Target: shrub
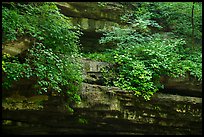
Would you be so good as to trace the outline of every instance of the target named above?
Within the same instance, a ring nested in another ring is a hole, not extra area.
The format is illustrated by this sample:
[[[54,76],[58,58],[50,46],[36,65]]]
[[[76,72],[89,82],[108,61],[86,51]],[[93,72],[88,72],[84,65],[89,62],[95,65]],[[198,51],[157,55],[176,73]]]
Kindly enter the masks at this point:
[[[9,42],[18,39],[19,37],[26,36],[33,38],[33,45],[28,50],[23,58],[17,57],[10,57],[3,54],[2,67],[4,75],[3,88],[10,88],[13,82],[20,80],[22,78],[27,78],[36,77],[37,81],[35,86],[39,94],[44,94],[44,93],[52,95],[56,93],[59,93],[67,98],[69,102],[78,101],[81,99],[77,93],[80,87],[82,80],[81,66],[79,60],[79,39],[80,33],[77,29],[70,25],[69,19],[60,13],[58,7],[53,3],[12,3],[9,7],[2,6],[2,13],[3,43]]]
[[[164,75],[174,77],[185,77],[186,73],[190,72],[190,75],[195,77],[199,80],[203,79],[202,78],[201,60],[202,58],[201,50],[193,51],[191,48],[191,52],[189,55],[189,50],[186,46],[185,40],[172,37],[170,34],[168,38],[164,38],[162,34],[153,34],[149,36],[142,35],[140,38],[134,30],[117,28],[116,31],[111,32],[107,32],[100,42],[103,44],[111,42],[116,44],[118,48],[110,49],[104,53],[101,54],[105,55],[109,55],[109,57],[105,58],[106,57],[100,58],[104,61],[112,62],[114,67],[106,69],[104,72],[109,74],[106,75],[107,83],[112,85],[117,86],[123,89],[135,91],[135,95],[144,97],[148,101],[152,95],[161,88],[164,86],[160,82],[160,76]],[[95,52],[95,58],[99,58],[102,56],[98,56]],[[118,33],[121,31],[122,33]]]

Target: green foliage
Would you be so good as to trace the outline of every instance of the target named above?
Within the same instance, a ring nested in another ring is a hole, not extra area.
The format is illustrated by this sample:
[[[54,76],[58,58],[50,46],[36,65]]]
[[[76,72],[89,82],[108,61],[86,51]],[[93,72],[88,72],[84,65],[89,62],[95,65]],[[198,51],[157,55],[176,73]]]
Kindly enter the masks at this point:
[[[23,35],[28,35],[34,38],[45,45],[45,46],[53,49],[54,51],[63,53],[76,52],[79,50],[77,45],[78,41],[79,31],[75,32],[71,31],[72,28],[73,30],[73,26],[70,26],[70,23],[67,17],[60,13],[57,7],[54,3],[43,3],[39,6],[32,6],[32,2],[31,4],[21,4],[17,3],[15,7],[9,9],[5,7],[2,6],[2,16],[3,38],[3,42],[14,40],[19,37]]]
[[[112,58],[111,55],[112,57],[112,53],[110,52],[106,52],[108,51],[100,53],[94,52],[96,53],[90,53],[82,54],[83,57],[93,59],[99,61],[106,61],[110,62]]]
[[[190,48],[186,48],[184,52],[183,53],[183,58],[185,58],[185,60],[182,60],[182,65],[183,69],[184,69],[192,76],[193,76],[199,80],[202,81],[202,48],[200,47],[195,48],[197,49],[193,48],[194,49]]]
[[[145,32],[149,32],[152,28],[159,30],[171,32],[173,32],[178,36],[185,38],[188,43],[191,43],[189,39],[190,38],[192,37],[192,26],[191,22],[192,18],[192,8],[193,2],[137,2],[135,5],[135,10],[132,12],[128,12],[124,14],[121,18],[122,21],[127,23],[133,26],[134,28],[143,33]],[[202,33],[202,3],[198,2],[195,2],[194,7],[194,22],[195,30],[194,35],[198,42],[201,41]]]
[[[22,35],[23,31],[20,29],[18,31],[18,28],[22,28],[21,26],[23,23],[22,24],[23,17],[20,15],[18,13],[15,9],[11,9],[11,10],[2,6],[2,26],[3,30],[2,35],[2,41],[3,43],[7,41],[7,40],[9,41],[16,40],[16,36],[19,31]]]
[[[79,35],[80,35],[79,31],[73,31],[74,27],[70,25],[69,19],[60,13],[58,7],[53,3],[33,3],[25,4],[21,3],[16,3],[8,7],[2,6],[2,21],[3,35],[2,39],[3,43],[9,42],[15,40],[20,37],[24,36],[28,36],[32,38],[34,43],[23,58],[24,61],[19,62],[19,58],[15,57],[9,57],[5,55],[3,56],[2,65],[3,72],[5,75],[3,85],[4,88],[8,88],[12,86],[12,83],[21,79],[22,78],[29,78],[34,77],[38,80],[35,86],[39,94],[43,94],[46,93],[52,95],[56,93],[59,93],[66,97],[70,103],[74,101],[80,101],[80,97],[77,93],[80,87],[82,80],[81,66],[79,60]]]
[[[150,31],[149,27],[153,27],[159,29],[163,28],[154,20],[151,19],[154,17],[154,16],[151,10],[152,6],[150,2],[137,2],[134,11],[128,12],[121,16],[121,20],[126,23],[130,24],[133,28],[137,30],[137,32],[139,32],[143,34],[145,33],[149,33]]]
[[[107,6],[107,3],[105,2],[97,2],[98,6],[99,7],[103,7]]]
[[[32,75],[32,71],[30,67],[27,63],[20,63],[16,57],[12,57],[8,54],[3,54],[2,59],[2,71],[3,75],[6,74],[6,78],[3,78],[3,82],[2,85],[3,87],[8,89],[14,81],[17,81],[21,79],[22,78],[28,78]]]
[[[52,49],[44,48],[46,47],[39,43],[36,43],[35,47],[29,49],[29,55],[27,59],[26,57],[26,63],[30,65],[33,69],[34,76],[35,75],[38,79],[38,81],[36,87],[40,88],[39,89],[40,94],[41,93],[49,91],[58,92],[62,92],[62,90],[66,90],[67,94],[71,100],[74,100],[79,101],[79,100],[74,93],[79,90],[77,85],[80,85],[81,81],[82,81],[80,67],[81,69],[81,67],[78,60],[77,62],[77,56],[74,56],[75,58],[68,56],[70,55],[59,54],[55,53]]]
[[[81,124],[88,124],[88,120],[84,118],[80,117],[78,119],[78,123]]]
[[[103,72],[108,72],[107,81],[113,80],[107,84],[112,84],[115,86],[121,87],[122,89],[131,90],[135,91],[135,95],[144,97],[147,100],[159,89],[164,86],[160,83],[160,76],[164,75],[174,77],[185,77],[186,73],[190,71],[190,75],[195,77],[199,80],[202,80],[202,72],[201,65],[202,57],[201,50],[193,51],[194,50],[186,47],[186,43],[183,39],[179,39],[174,37],[170,34],[168,34],[168,38],[160,34],[152,34],[151,36],[147,36],[137,37],[137,33],[133,33],[135,30],[117,28],[115,32],[110,32],[105,33],[105,35],[100,41],[101,44],[113,42],[117,45],[116,49],[109,50],[104,53],[102,53],[104,57],[100,59],[103,61],[107,61],[113,63],[113,67]],[[101,53],[99,57],[95,52],[92,56],[97,56],[96,58],[101,58]],[[109,57],[105,58],[106,55],[109,55]]]
[[[162,26],[170,31],[174,32],[178,35],[188,38],[192,36],[192,26],[191,22],[192,12],[192,8],[193,2],[156,2],[151,4],[154,6],[151,9],[152,14],[153,12],[153,18],[159,21],[161,25]],[[195,36],[198,40],[201,40],[202,34],[202,3],[196,2],[195,1],[194,8]]]
[[[181,39],[191,37],[191,11],[192,3],[153,3],[149,2],[141,3],[140,2],[135,5],[135,11],[124,14],[121,18],[122,21],[129,24],[129,28],[125,29],[114,27],[112,32],[104,32],[104,36],[99,40],[100,44],[108,44],[116,47],[115,49],[111,49],[99,54],[94,53],[94,54],[87,56],[89,57],[104,61],[107,61],[113,64],[113,68],[108,68],[104,70],[107,83],[128,90],[133,90],[137,96],[141,96],[148,100],[158,89],[163,88],[160,78],[161,76],[184,77],[188,74],[192,77],[202,80],[202,53],[200,47],[193,48],[187,46],[186,39]],[[196,2],[195,9],[195,20],[196,38],[201,40],[201,29],[198,27],[202,26],[201,15],[201,6]],[[173,32],[165,33],[156,33],[150,30],[154,28],[158,28],[157,32],[163,28]]]

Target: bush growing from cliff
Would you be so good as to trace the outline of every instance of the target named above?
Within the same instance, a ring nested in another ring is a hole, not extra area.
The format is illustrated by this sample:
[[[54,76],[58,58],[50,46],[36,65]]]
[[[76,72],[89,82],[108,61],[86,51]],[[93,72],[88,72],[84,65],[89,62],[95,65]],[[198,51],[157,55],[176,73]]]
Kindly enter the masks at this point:
[[[153,34],[147,38],[141,37],[139,38],[132,33],[124,33],[124,31],[130,31],[128,28],[128,30],[117,28],[117,31],[109,32],[102,38],[100,42],[104,44],[109,42],[117,44],[117,48],[113,49],[109,49],[102,53],[96,53],[86,56],[92,58],[102,61],[106,61],[112,63],[114,67],[108,68],[104,71],[107,80],[107,84],[114,85],[126,90],[131,90],[135,91],[135,95],[144,97],[147,101],[158,90],[164,87],[160,81],[160,76],[181,77],[185,77],[187,73],[192,77],[194,77],[199,80],[202,80],[202,55],[201,48],[194,49],[186,47],[186,43],[184,39],[180,39],[168,36],[168,39],[164,38],[161,34]],[[122,36],[117,34],[124,34]]]
[[[14,41],[19,38],[25,36],[31,37],[33,40],[33,44],[26,53],[22,60],[22,58],[15,57],[11,57],[7,55],[3,55],[2,66],[4,76],[3,87],[6,88],[10,88],[13,82],[20,80],[22,78],[28,78],[34,77],[38,80],[35,86],[37,90],[38,88],[38,93],[42,94],[47,93],[51,95],[57,94],[57,93],[67,97],[68,101],[78,101],[81,99],[77,93],[79,89],[82,79],[81,66],[79,62],[79,35],[80,35],[79,31],[73,31],[74,27],[70,25],[68,18],[61,14],[57,6],[53,3],[12,3],[7,6],[2,5],[2,24],[3,34],[2,38],[3,44],[9,42]]]
[[[161,33],[155,33],[151,31],[150,26],[159,30],[164,27],[168,27],[168,24],[160,24],[154,20],[156,16],[152,13],[157,12],[152,8],[159,5],[151,3],[142,3],[140,7],[136,9],[135,13],[128,13],[120,18],[130,24],[131,27],[124,29],[115,27],[112,32],[104,32],[104,36],[100,40],[100,44],[112,44],[115,49],[110,49],[98,55],[96,53],[88,56],[97,59],[108,62],[113,63],[114,68],[109,68],[104,71],[109,73],[106,75],[107,83],[120,87],[127,90],[131,90],[135,91],[135,95],[144,97],[147,101],[158,90],[164,87],[160,81],[160,76],[183,77],[187,74],[199,80],[202,80],[202,53],[200,47],[189,47],[184,36],[189,37],[191,28],[188,25],[188,33],[183,31],[181,24],[177,24],[180,29],[177,31],[173,30],[165,35]],[[172,19],[170,23],[172,26],[173,18],[173,12],[171,15]],[[200,31],[198,27],[196,33],[200,34],[199,31]],[[182,16],[182,19],[178,19],[180,22],[183,18]],[[161,13],[166,12],[164,11],[160,11]],[[163,5],[167,7],[169,5]],[[198,39],[201,37],[198,35]],[[182,38],[178,38],[179,35]],[[164,19],[166,17],[161,17]],[[161,4],[158,6],[162,6]],[[169,12],[173,10],[167,11]],[[110,83],[110,79],[112,80]]]

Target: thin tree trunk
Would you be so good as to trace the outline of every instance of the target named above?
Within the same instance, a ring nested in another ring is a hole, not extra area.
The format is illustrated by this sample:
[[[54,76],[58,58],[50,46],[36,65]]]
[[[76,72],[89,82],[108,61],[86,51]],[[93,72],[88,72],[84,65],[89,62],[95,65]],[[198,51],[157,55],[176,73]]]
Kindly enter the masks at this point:
[[[196,46],[195,45],[194,32],[194,3],[196,2],[193,2],[192,9],[192,19],[191,17],[192,21],[191,19],[192,27],[192,47]]]

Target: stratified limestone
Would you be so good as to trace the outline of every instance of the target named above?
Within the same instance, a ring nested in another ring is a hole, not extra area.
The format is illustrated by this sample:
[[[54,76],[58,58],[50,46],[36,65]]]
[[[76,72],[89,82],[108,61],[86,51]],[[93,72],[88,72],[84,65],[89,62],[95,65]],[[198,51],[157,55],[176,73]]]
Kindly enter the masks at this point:
[[[146,135],[151,134],[155,135],[159,134],[164,135],[202,135],[202,98],[157,93],[156,92],[150,101],[146,101],[142,98],[135,97],[134,92],[122,90],[115,87],[109,87],[91,84],[83,83],[81,94],[82,101],[73,105],[74,113],[70,113],[65,109],[66,103],[61,101],[60,97],[50,97],[43,103],[35,103],[40,106],[43,105],[40,110],[36,109],[20,109],[16,104],[20,103],[25,106],[24,104],[29,103],[28,99],[22,97],[18,100],[6,98],[7,102],[2,104],[3,109],[2,116],[4,125],[3,128],[5,134],[34,134],[38,133],[45,134],[98,134],[132,134],[136,135],[141,134]],[[20,121],[20,126],[14,126],[15,121]],[[55,133],[49,128],[54,127],[55,129]],[[39,102],[35,98],[33,102]],[[16,105],[19,109],[13,109]],[[6,123],[10,124],[10,126],[6,126]],[[6,107],[9,105],[14,107]],[[30,126],[34,124],[35,126]]]

